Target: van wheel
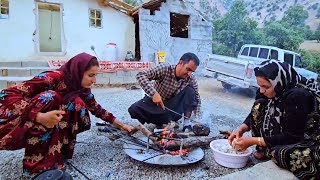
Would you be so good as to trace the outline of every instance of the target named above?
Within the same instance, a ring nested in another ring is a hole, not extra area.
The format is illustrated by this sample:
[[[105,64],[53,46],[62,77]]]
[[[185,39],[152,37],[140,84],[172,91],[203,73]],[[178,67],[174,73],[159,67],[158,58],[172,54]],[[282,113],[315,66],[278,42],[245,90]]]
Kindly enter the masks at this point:
[[[223,82],[221,82],[223,88],[228,90],[229,88],[230,90],[233,85]]]

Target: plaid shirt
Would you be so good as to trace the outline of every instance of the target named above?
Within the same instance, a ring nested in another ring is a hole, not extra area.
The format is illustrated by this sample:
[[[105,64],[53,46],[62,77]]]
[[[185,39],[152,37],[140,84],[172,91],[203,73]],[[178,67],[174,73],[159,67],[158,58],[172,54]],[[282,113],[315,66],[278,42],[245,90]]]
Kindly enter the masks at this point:
[[[187,86],[190,85],[195,89],[196,94],[197,106],[195,111],[195,115],[199,117],[200,114],[201,102],[200,96],[198,92],[198,85],[196,80],[194,76],[185,79],[181,79],[177,80],[175,73],[175,65],[163,64],[159,65],[151,68],[138,73],[137,75],[137,79],[142,88],[148,95],[152,97],[157,91],[164,101],[168,100],[175,96]]]

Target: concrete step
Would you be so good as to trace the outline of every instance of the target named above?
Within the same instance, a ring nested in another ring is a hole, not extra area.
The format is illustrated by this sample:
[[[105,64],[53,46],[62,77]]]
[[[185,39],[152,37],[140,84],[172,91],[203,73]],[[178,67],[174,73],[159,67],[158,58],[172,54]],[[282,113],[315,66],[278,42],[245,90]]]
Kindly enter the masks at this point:
[[[245,170],[236,172],[220,177],[214,178],[216,180],[235,180],[233,179],[242,180],[252,179],[265,180],[274,180],[272,179],[281,180],[298,180],[293,174],[287,170],[283,169],[280,168],[276,165],[270,160],[268,161],[257,164],[256,165]]]
[[[49,67],[49,66],[47,62],[47,61],[40,60],[38,61],[0,61],[0,67]]]
[[[9,76],[5,77],[0,77],[0,89],[4,89],[11,86],[18,84],[22,82],[33,78],[33,76],[31,76],[27,77],[29,76],[22,77],[12,76]]]
[[[35,76],[42,72],[51,70],[55,70],[53,68],[47,67],[0,67],[0,72],[1,72],[0,76],[16,76],[20,77],[21,76]]]

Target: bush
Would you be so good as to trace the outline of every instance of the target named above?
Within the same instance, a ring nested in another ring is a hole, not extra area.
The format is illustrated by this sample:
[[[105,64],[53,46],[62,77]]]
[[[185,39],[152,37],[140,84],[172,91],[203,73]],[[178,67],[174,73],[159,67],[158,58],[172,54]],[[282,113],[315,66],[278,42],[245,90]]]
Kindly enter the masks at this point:
[[[214,42],[212,45],[213,50],[212,50],[214,54],[216,54],[228,56],[234,56],[235,52],[232,51],[231,48],[229,48],[226,46],[222,44],[217,43],[219,42]]]
[[[320,8],[319,8],[316,15],[317,18],[320,18]]]
[[[257,12],[257,16],[260,16],[261,14],[261,12]]]
[[[305,68],[311,71],[313,71],[319,74],[320,74],[320,53],[318,52],[314,52],[300,49],[299,51],[300,51],[302,58],[303,63],[306,64],[307,67]]]

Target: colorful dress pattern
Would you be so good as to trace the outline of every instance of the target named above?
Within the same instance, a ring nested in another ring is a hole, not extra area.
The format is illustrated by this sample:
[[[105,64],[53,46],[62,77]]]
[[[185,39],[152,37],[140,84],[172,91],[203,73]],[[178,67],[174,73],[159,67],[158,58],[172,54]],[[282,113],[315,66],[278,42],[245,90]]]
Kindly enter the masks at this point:
[[[76,136],[79,133],[90,129],[91,124],[89,115],[89,111],[97,117],[105,121],[112,123],[115,118],[113,114],[102,108],[96,101],[92,93],[82,97],[81,95],[71,102],[63,102],[63,96],[70,91],[64,83],[64,74],[60,71],[49,71],[40,74],[32,79],[21,84],[5,89],[0,92],[0,150],[13,150],[25,148],[25,155],[23,161],[23,172],[25,176],[32,176],[41,171],[48,169],[57,168],[61,169],[65,159],[71,159],[73,155]],[[64,110],[67,112],[63,116],[62,120],[53,128],[47,128],[35,121],[38,112],[47,112],[52,110]]]

